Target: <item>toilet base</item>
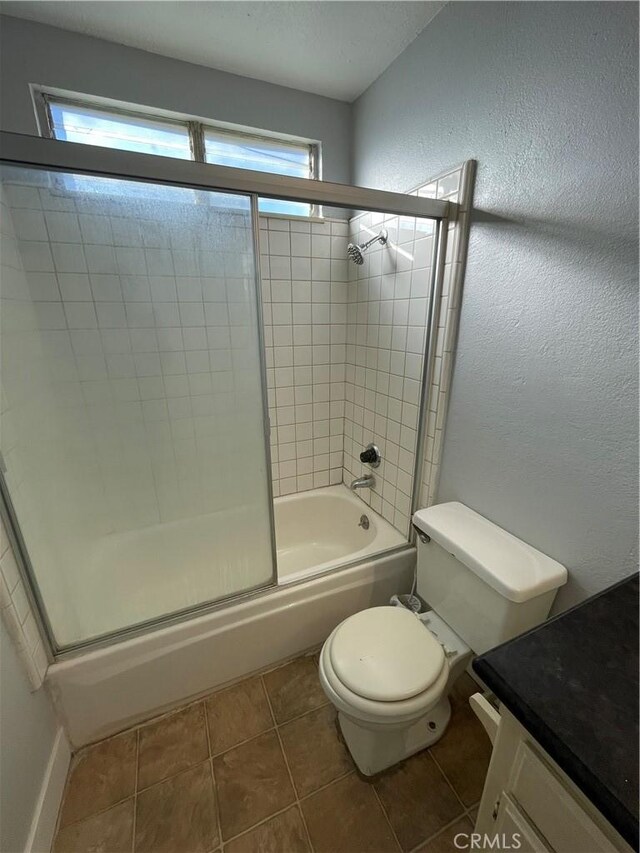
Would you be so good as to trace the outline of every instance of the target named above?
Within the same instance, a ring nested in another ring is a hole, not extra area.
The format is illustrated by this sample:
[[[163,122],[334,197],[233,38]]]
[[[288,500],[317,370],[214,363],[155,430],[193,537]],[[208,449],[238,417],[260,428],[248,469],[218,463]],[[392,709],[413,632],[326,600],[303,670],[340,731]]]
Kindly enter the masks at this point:
[[[357,720],[339,711],[338,718],[340,729],[354,762],[363,775],[372,776],[394,765],[438,741],[445,732],[451,716],[451,707],[446,695],[426,714],[418,720],[403,727],[381,725],[375,727]]]

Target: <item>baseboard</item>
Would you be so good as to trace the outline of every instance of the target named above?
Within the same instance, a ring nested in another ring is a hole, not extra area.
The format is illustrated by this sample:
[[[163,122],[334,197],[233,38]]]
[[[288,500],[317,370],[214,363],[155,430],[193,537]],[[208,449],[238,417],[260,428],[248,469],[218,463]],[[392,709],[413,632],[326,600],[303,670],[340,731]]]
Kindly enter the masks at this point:
[[[71,757],[71,751],[63,729],[59,728],[53,745],[34,812],[31,827],[25,848],[25,853],[48,853],[52,846],[58,813],[64,792],[64,788]]]

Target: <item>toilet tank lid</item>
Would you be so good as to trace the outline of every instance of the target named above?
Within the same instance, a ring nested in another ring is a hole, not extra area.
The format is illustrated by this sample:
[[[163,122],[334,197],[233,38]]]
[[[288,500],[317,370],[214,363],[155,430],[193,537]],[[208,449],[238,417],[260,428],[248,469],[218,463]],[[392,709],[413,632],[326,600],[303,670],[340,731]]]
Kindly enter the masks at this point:
[[[417,511],[413,517],[414,526],[425,533],[500,594],[513,602],[523,602],[561,586],[567,582],[567,571],[564,566],[506,531],[459,502],[448,502]]]

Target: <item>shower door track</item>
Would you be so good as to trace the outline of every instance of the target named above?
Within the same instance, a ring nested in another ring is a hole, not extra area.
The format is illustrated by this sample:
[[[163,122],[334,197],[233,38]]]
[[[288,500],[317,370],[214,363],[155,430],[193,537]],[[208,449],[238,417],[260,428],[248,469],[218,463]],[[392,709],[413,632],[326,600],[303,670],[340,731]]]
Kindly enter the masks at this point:
[[[440,220],[449,219],[457,208],[457,203],[399,193],[311,179],[299,178],[154,155],[144,154],[7,132],[0,132],[0,161],[16,165],[36,167],[59,171],[68,171],[199,189],[212,190],[274,198],[280,200],[315,203],[333,207],[419,217]]]
[[[0,514],[4,519],[17,562],[50,662],[91,649],[113,644],[123,639],[204,614],[232,601],[263,593],[277,585],[277,565],[271,466],[264,332],[262,319],[258,199],[263,197],[321,205],[353,211],[363,210],[393,215],[435,220],[437,225],[432,260],[430,291],[414,470],[411,515],[418,507],[424,448],[425,419],[429,404],[429,388],[435,355],[438,315],[435,303],[442,291],[448,223],[457,217],[458,204],[449,201],[324,181],[291,177],[126,151],[0,131],[0,163],[49,171],[66,172],[250,196],[253,229],[263,414],[273,568],[272,583],[202,604],[62,647],[57,644],[20,529],[20,525],[0,470]],[[410,538],[406,548],[415,540],[411,529]]]

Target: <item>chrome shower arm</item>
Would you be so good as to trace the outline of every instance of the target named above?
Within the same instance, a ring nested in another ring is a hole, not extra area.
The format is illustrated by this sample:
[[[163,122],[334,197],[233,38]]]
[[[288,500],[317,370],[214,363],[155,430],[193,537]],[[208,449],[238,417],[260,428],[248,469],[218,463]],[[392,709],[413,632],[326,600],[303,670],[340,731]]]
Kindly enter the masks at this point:
[[[379,242],[383,245],[387,244],[388,236],[388,232],[384,228],[380,233],[374,236],[366,242],[359,245],[359,248],[364,251],[375,242]]]

